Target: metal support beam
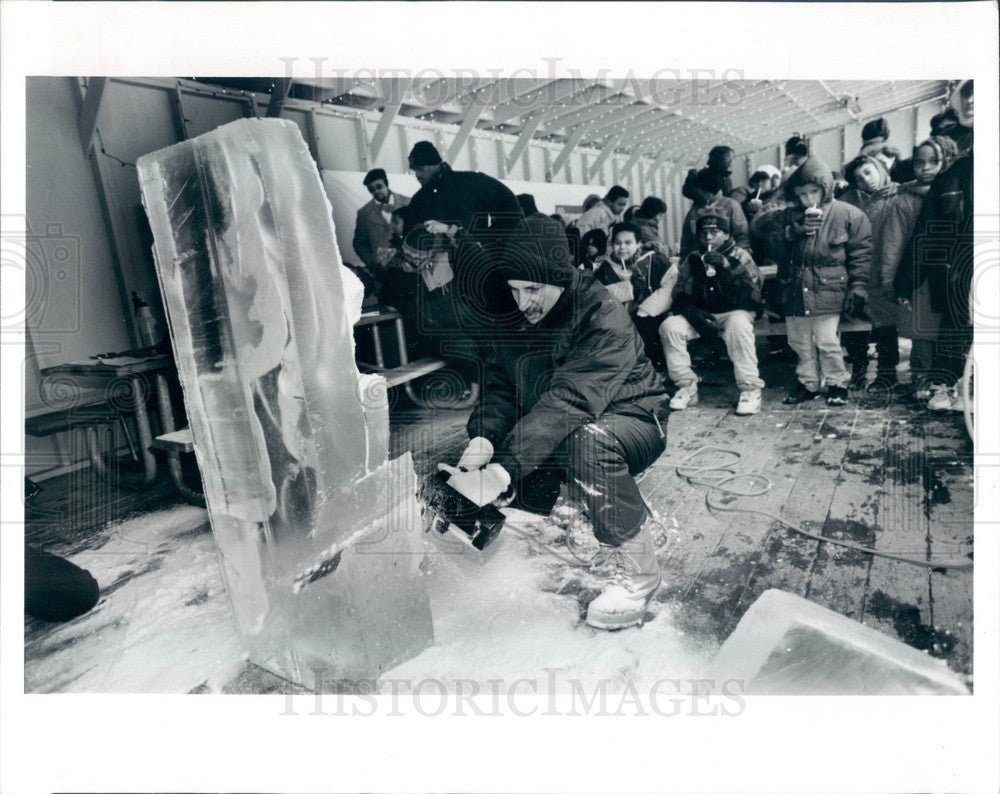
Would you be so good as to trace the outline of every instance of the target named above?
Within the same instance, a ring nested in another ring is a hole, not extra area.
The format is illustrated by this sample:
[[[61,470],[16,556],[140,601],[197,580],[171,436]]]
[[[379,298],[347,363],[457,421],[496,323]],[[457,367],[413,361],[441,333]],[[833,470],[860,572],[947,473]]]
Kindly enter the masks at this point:
[[[178,83],[171,94],[171,102],[174,113],[174,117],[176,133],[179,141],[184,141],[188,139],[188,134],[187,121],[183,107],[182,90]]]
[[[660,170],[666,162],[671,156],[670,148],[664,147],[654,161],[649,169],[647,178],[651,179],[653,174]]]
[[[90,152],[89,159],[97,190],[98,200],[108,236],[119,300],[125,322],[132,344],[142,345],[135,316],[131,306],[129,296],[138,283],[133,263],[124,250],[126,233],[120,217],[116,211],[116,205],[111,184],[101,152],[103,148],[100,132],[96,130],[94,145]]]
[[[107,77],[90,77],[87,84],[87,90],[78,114],[78,127],[85,156],[89,156],[94,144],[94,138],[102,100],[107,83]]]
[[[690,157],[686,154],[682,154],[674,163],[671,169],[667,174],[664,181],[668,185],[678,174],[682,170],[690,164]]]
[[[485,104],[474,101],[467,109],[465,117],[448,151],[446,159],[449,162],[453,162],[458,155],[476,127],[477,123],[485,109]]]
[[[317,116],[315,109],[311,109],[305,116],[306,122],[306,141],[311,154],[319,169],[323,169],[319,151],[317,124],[316,118]]]
[[[616,147],[618,142],[623,136],[619,135],[614,137],[609,137],[604,143],[598,156],[591,167],[588,176],[588,181],[592,181],[601,170],[606,160],[613,152]]]
[[[477,137],[470,137],[468,143],[470,164],[471,170],[476,171],[480,170],[478,160]]]
[[[285,77],[275,82],[271,92],[268,107],[266,113],[266,118],[276,118],[280,116],[282,107],[289,93],[292,83],[292,77]]]
[[[544,178],[546,182],[554,182],[554,172],[552,165],[551,152],[547,146],[542,148],[544,168],[545,170]]]
[[[645,152],[648,147],[648,144],[641,144],[634,149],[620,172],[623,175],[629,173],[630,169],[636,164]],[[641,184],[641,172],[638,176],[638,180]]]
[[[496,158],[498,170],[498,178],[502,180],[507,178],[508,171],[507,158],[504,148],[502,139],[498,139],[494,140],[496,152]]]
[[[372,138],[369,149],[369,163],[372,164],[376,161],[383,144],[402,105],[402,97],[401,93],[385,105],[380,116],[378,124]],[[365,164],[365,170],[371,166],[369,164]]]
[[[561,149],[552,167],[553,174],[558,173],[566,163],[573,151],[583,138],[587,131],[588,125],[582,125],[573,131]]]
[[[515,165],[527,148],[534,134],[541,122],[541,117],[531,119],[526,125],[525,125],[506,160],[506,168],[508,172],[512,171]]]

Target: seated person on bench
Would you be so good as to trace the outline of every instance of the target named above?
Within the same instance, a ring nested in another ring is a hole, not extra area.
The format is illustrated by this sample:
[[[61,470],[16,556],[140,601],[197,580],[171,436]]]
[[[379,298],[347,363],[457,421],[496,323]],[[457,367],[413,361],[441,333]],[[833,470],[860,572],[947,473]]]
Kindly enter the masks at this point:
[[[659,326],[669,377],[679,387],[669,405],[674,410],[681,410],[698,401],[698,379],[691,367],[691,359],[687,348],[688,342],[701,336],[715,337],[721,334],[733,365],[740,396],[736,411],[740,415],[756,414],[760,410],[763,382],[759,374],[755,345],[754,320],[761,307],[762,277],[750,254],[736,245],[731,235],[728,218],[720,214],[704,214],[697,219],[698,250],[691,253],[681,264],[671,306],[672,314]]]
[[[524,219],[507,242],[502,273],[526,322],[512,335],[491,340],[481,400],[466,425],[471,440],[456,467],[441,466],[452,473],[450,484],[481,507],[504,496],[508,505],[516,489],[528,487],[530,475],[547,466],[561,470],[571,498],[584,504],[597,538],[615,564],[615,579],[588,607],[587,622],[594,627],[610,629],[638,624],[661,579],[650,529],[650,513],[633,477],[654,462],[665,449],[664,435],[655,413],[664,396],[664,387],[644,353],[644,347],[626,311],[591,274],[575,268],[561,224],[545,217]]]

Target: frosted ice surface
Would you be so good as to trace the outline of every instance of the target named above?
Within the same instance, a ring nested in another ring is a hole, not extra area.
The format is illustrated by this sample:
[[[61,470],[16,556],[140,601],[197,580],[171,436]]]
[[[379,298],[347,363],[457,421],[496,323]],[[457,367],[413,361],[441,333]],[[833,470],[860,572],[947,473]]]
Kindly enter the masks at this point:
[[[715,680],[737,679],[745,682],[747,694],[797,695],[936,694],[969,694],[961,678],[948,669],[945,663],[880,632],[791,593],[773,589],[764,592],[750,607],[714,659],[709,676]]]
[[[416,567],[420,525],[410,458],[388,462],[388,410],[384,380],[359,374],[355,365],[352,326],[360,315],[361,283],[341,264],[329,203],[297,125],[285,120],[236,121],[199,137],[139,158],[139,179],[155,242],[154,255],[210,515],[239,627],[254,660],[301,681],[310,667],[322,666],[335,675],[370,675],[419,651],[432,641],[429,605]],[[362,545],[379,553],[359,554]]]

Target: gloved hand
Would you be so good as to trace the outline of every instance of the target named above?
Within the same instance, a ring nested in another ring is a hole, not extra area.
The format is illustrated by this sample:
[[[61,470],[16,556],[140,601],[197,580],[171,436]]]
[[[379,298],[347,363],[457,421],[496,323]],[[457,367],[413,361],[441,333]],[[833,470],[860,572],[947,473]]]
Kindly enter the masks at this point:
[[[458,225],[451,225],[435,220],[429,220],[424,223],[424,226],[427,231],[433,234],[444,234],[451,238],[454,237],[458,230]]]
[[[863,316],[867,299],[867,292],[862,286],[853,286],[847,293],[842,311],[842,316],[846,318]]]
[[[806,208],[803,218],[802,226],[806,234],[811,235],[816,234],[822,226],[823,220],[823,211],[815,207]]]
[[[457,468],[464,471],[476,470],[485,466],[491,460],[494,453],[494,448],[491,442],[484,437],[478,436],[470,440],[462,454],[457,464]]]
[[[511,486],[511,476],[500,464],[490,464],[483,468],[472,471],[463,471],[440,463],[438,469],[450,472],[450,477],[447,484],[478,506],[482,507],[497,500]]]
[[[710,266],[718,270],[726,266],[727,262],[725,256],[717,251],[712,251],[702,254],[702,260],[706,267]]]
[[[699,334],[702,338],[709,338],[717,336],[721,333],[723,329],[721,324],[712,314],[696,308],[692,308],[689,312],[684,315],[688,321]]]

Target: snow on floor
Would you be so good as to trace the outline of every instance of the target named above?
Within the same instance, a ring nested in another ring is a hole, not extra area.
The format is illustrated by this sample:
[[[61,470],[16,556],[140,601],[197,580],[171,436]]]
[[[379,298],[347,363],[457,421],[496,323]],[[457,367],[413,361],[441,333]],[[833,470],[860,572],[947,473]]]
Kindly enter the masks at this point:
[[[429,553],[428,586],[434,618],[435,646],[388,672],[385,679],[405,679],[411,682],[432,678],[448,687],[459,679],[476,681],[485,692],[488,679],[501,679],[508,685],[520,678],[532,679],[547,687],[553,679],[556,693],[567,693],[577,682],[590,692],[602,682],[608,692],[622,691],[630,683],[646,692],[657,680],[695,678],[704,673],[718,646],[713,642],[686,635],[672,625],[678,606],[653,600],[644,625],[613,632],[592,629],[582,619],[581,603],[599,592],[604,580],[599,574],[566,565],[506,527],[498,539],[499,549],[484,563],[469,555]],[[555,546],[562,532],[532,515],[508,510],[509,522],[534,529],[532,534]]]
[[[25,648],[25,692],[164,693],[184,693],[207,681],[211,689],[218,689],[245,664],[205,510],[185,505],[148,514],[112,527],[106,545],[74,555],[68,559],[93,573],[101,589],[101,598],[93,610],[67,624],[31,624]]]
[[[450,689],[454,682],[530,679],[555,683],[555,692],[566,692],[578,683],[590,689],[599,684],[614,692],[630,684],[648,689],[656,680],[699,677],[718,648],[714,642],[684,635],[672,625],[678,606],[653,600],[644,626],[610,633],[592,629],[581,620],[581,605],[598,592],[603,580],[591,572],[564,564],[506,528],[487,562],[456,553],[457,543],[441,543],[429,537],[425,569],[434,620],[435,645],[387,673],[382,679],[440,682]],[[70,560],[94,573],[103,592],[95,610],[64,625],[31,623],[26,633],[25,688],[27,692],[186,693],[197,687],[217,693],[245,667],[205,510],[179,505],[114,526],[106,545],[74,555]],[[526,514],[514,515],[512,521],[532,527],[549,542],[558,542],[561,531]]]

